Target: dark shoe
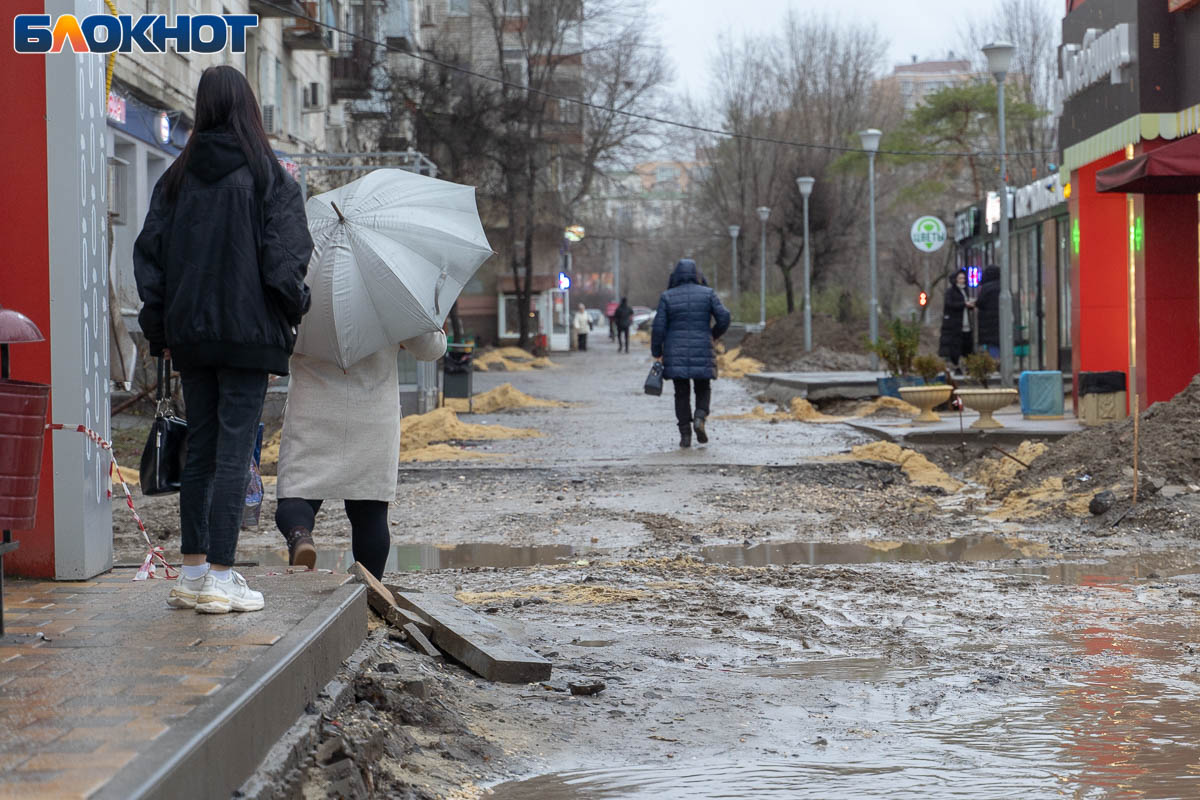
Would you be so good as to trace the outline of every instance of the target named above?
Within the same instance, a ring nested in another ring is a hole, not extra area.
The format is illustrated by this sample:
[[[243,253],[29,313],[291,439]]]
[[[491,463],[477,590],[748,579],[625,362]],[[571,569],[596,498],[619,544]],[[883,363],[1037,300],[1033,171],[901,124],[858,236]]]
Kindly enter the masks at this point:
[[[284,535],[288,545],[290,566],[302,566],[308,569],[314,569],[317,555],[311,533],[308,529],[297,526]]]
[[[685,424],[679,426],[680,428],[680,441],[679,446],[682,448],[691,448],[692,432],[690,426]]]
[[[695,417],[693,423],[697,441],[702,444],[708,443],[708,439],[705,428],[706,416],[697,414]]]

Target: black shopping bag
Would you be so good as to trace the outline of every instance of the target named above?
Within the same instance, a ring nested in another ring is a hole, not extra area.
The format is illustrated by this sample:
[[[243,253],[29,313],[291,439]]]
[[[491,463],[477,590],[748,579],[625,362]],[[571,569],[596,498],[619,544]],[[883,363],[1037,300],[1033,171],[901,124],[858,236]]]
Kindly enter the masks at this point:
[[[187,422],[175,415],[170,398],[170,361],[160,357],[158,361],[158,382],[156,390],[156,414],[140,462],[140,482],[142,494],[148,496],[174,493],[180,490],[182,472],[186,457]]]
[[[663,364],[656,361],[652,366],[644,384],[644,392],[650,395],[661,396],[663,389]]]

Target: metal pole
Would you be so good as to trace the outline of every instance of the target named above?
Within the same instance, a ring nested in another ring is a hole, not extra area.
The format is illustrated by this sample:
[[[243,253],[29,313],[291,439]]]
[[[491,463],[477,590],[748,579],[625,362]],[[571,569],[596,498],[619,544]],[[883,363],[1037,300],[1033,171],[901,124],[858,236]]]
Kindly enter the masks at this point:
[[[877,262],[876,243],[875,194],[875,151],[868,151],[869,169],[869,236],[870,292],[869,326],[870,338],[873,343],[879,341],[878,322]],[[871,369],[874,371],[879,369],[878,356],[872,352],[871,359]]]
[[[739,316],[740,304],[740,286],[738,276],[737,235],[731,236],[732,250],[732,296],[733,318],[735,319]]]
[[[765,328],[765,313],[766,293],[765,289],[766,271],[766,221],[763,221],[761,227],[760,271],[760,326]]]
[[[1000,142],[1000,195],[1001,205],[1000,228],[1001,261],[1000,266],[1000,278],[1001,284],[999,297],[1001,382],[1003,387],[1011,387],[1013,375],[1013,329],[1012,298],[1010,284],[1010,259],[1006,152],[1005,95],[1004,76],[1000,74],[997,78],[998,86],[998,115]]]
[[[811,254],[809,224],[809,199],[806,194],[803,199],[804,235],[804,347],[806,352],[812,350],[812,323],[810,286],[811,282]]]
[[[614,250],[614,301],[619,302],[621,297],[620,288],[620,269],[621,265],[620,240],[616,238]]]

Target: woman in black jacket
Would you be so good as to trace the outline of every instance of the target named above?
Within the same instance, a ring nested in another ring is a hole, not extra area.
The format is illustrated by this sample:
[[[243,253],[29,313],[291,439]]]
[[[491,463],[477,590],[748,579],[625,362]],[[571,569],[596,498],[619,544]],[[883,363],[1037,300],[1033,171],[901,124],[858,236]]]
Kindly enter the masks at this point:
[[[311,300],[304,279],[312,248],[300,188],[279,166],[263,128],[259,106],[245,77],[231,66],[205,69],[197,90],[194,130],[181,154],[158,181],[134,253],[135,276],[143,306],[138,318],[152,355],[170,357],[181,374],[188,420],[187,457],[181,480],[180,509],[184,571],[168,595],[168,605],[208,613],[261,610],[263,595],[249,588],[241,575],[232,570],[249,476],[249,467],[270,372],[285,376],[298,325]]]
[[[983,273],[977,301],[978,313],[978,339],[980,346],[986,349],[992,357],[998,359],[1000,355],[1000,321],[999,300],[1001,285],[999,267],[992,265],[986,268]]]
[[[714,343],[729,327],[731,317],[713,290],[707,286],[695,262],[688,258],[678,262],[670,278],[668,290],[661,295],[653,325],[651,347],[653,358],[664,363],[664,377],[674,382],[677,423],[680,434],[680,447],[690,447],[693,426],[699,443],[707,443],[705,423],[710,410],[711,381],[717,377]],[[696,403],[694,418],[691,406],[692,383],[695,389]]]
[[[967,274],[965,270],[960,270],[954,274],[946,291],[943,309],[943,315],[939,343],[939,355],[952,365],[958,365],[961,358],[972,353],[974,349],[974,341],[972,312],[976,304],[967,291]]]

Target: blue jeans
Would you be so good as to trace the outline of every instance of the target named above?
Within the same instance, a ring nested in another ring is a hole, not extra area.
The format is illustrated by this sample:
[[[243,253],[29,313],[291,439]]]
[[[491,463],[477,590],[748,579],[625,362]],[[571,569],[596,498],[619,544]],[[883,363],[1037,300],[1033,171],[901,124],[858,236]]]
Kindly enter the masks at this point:
[[[235,369],[200,368],[180,371],[188,423],[187,456],[181,479],[180,504],[181,550],[184,555],[207,554],[209,563],[228,567],[234,563],[249,479],[249,470],[268,381],[268,373]]]

